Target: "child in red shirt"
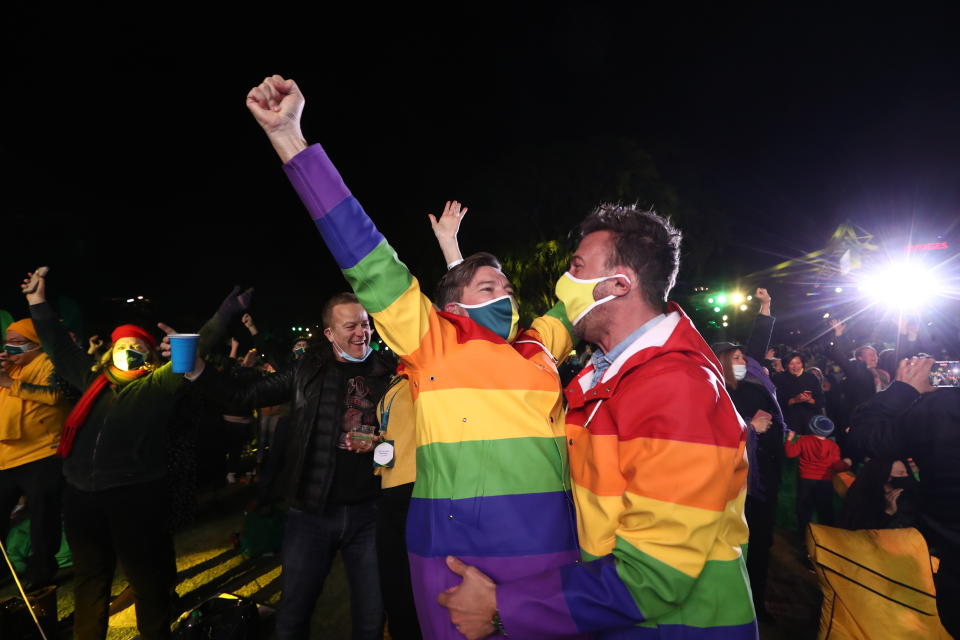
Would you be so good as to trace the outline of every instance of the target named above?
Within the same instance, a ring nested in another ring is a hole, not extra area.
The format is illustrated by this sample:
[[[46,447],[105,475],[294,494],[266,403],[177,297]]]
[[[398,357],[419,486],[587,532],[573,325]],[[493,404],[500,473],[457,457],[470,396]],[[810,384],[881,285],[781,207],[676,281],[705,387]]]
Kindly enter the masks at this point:
[[[799,470],[800,474],[797,497],[797,516],[799,532],[803,537],[815,509],[819,524],[834,526],[833,491],[832,479],[834,474],[849,468],[849,462],[841,459],[839,446],[829,438],[833,433],[834,425],[830,419],[823,415],[816,415],[811,418],[809,425],[811,435],[798,436],[794,431],[788,431],[785,446],[786,456],[792,458],[799,456]]]

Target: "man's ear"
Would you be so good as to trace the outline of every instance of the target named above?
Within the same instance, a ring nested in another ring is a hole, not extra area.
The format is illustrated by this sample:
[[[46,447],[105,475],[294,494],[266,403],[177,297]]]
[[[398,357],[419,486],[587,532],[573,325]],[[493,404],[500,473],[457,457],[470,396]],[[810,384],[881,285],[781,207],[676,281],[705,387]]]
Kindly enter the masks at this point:
[[[331,344],[333,343],[332,330],[328,327],[323,330],[323,334],[328,340]]]
[[[467,317],[468,315],[467,311],[460,305],[454,302],[450,302],[445,305],[444,310],[446,312],[455,315]]]
[[[620,265],[615,268],[614,273],[626,275],[626,278],[622,277],[613,278],[608,281],[607,295],[624,296],[634,290],[639,292],[640,284],[634,271],[627,267]]]

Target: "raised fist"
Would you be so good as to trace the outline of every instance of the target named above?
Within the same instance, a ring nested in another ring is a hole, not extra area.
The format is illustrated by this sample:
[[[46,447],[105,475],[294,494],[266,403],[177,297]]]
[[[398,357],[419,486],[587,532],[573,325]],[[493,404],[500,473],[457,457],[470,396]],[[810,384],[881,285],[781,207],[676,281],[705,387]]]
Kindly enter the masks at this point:
[[[285,79],[279,75],[274,75],[264,79],[259,85],[251,89],[247,95],[246,102],[248,108],[260,125],[269,136],[285,132],[294,132],[299,136],[301,115],[305,104],[305,99],[293,79]]]

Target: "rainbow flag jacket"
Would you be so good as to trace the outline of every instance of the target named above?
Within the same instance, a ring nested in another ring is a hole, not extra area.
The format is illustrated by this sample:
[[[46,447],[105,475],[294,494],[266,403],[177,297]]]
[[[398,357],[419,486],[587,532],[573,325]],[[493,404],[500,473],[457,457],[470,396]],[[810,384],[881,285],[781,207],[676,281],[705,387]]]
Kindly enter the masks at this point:
[[[363,306],[372,314],[382,338],[404,362],[413,396],[417,435],[417,478],[408,517],[407,539],[413,586],[422,630],[426,638],[462,638],[436,600],[440,592],[461,582],[446,566],[445,557],[452,554],[477,567],[500,584],[574,563],[579,557],[574,508],[570,497],[559,378],[555,363],[571,351],[572,342],[562,306],[539,318],[511,344],[469,319],[436,311],[411,274],[354,198],[321,147],[315,144],[292,159],[284,168],[333,255]],[[523,622],[526,628],[537,628],[539,611],[533,608]]]
[[[757,638],[757,627],[742,550],[749,536],[744,516],[747,471],[745,427],[726,392],[719,362],[680,308],[673,303],[666,318],[624,351],[592,389],[593,367],[588,366],[568,387],[566,425],[583,562],[498,586],[497,601],[509,637],[565,637],[578,632],[591,632],[602,638],[736,639]]]

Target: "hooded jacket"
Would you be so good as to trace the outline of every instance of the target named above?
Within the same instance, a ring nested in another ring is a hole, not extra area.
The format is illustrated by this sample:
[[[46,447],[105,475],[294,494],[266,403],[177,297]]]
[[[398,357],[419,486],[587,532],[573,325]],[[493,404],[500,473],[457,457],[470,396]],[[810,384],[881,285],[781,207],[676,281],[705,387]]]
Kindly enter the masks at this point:
[[[566,427],[582,561],[498,586],[497,603],[509,637],[566,637],[578,633],[594,633],[601,638],[756,638],[757,630],[742,550],[749,537],[744,517],[747,475],[746,430],[726,391],[719,363],[679,306],[671,303],[666,320],[642,336],[613,363],[592,389],[593,365],[586,367],[565,391],[568,404]]]

